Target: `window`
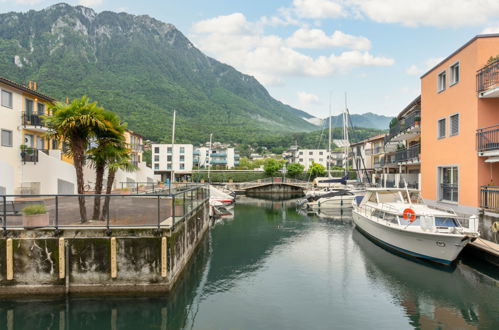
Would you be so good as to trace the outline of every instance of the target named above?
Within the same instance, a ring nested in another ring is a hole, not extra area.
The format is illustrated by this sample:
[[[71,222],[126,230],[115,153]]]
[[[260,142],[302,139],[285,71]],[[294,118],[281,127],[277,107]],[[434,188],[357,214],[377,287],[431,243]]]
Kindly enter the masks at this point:
[[[27,99],[26,100],[25,104],[26,102],[25,112],[28,116],[32,115],[34,110],[34,104],[33,100]]]
[[[313,152],[311,151],[309,151],[309,155],[313,155]]]
[[[325,160],[323,158],[319,158],[319,162],[323,162]]]
[[[154,161],[157,161],[155,162],[159,161],[159,155],[155,155],[154,157]]]
[[[301,158],[300,157],[299,162],[304,162],[303,158]]]
[[[460,70],[459,63],[456,63],[450,67],[450,71],[451,75],[450,80],[450,85],[453,85],[459,82],[460,76]]]
[[[45,139],[44,141],[43,137],[37,136],[36,139],[36,148],[39,149],[45,149]]]
[[[12,131],[2,129],[1,132],[1,146],[10,147],[12,147]]]
[[[440,167],[440,199],[444,201],[458,202],[458,169],[455,165],[451,167]]]
[[[170,162],[172,161],[172,156],[170,155],[167,156],[167,161]]]
[[[1,93],[1,105],[5,107],[11,108],[13,107],[12,102],[12,93],[4,90],[2,90]]]
[[[184,155],[180,155],[180,160],[181,162],[185,161],[185,156]]]
[[[172,164],[170,163],[168,164],[167,165],[167,170],[171,170],[172,168]]]
[[[154,164],[154,169],[157,170],[159,169],[159,164],[157,163]]]
[[[444,138],[446,135],[446,122],[445,118],[443,119],[438,120],[438,138]]]
[[[446,88],[446,72],[444,71],[438,75],[438,92],[444,91]]]
[[[172,147],[167,147],[167,153],[172,153]]]
[[[180,165],[180,170],[181,170],[185,169],[185,165],[186,164],[182,163]]]
[[[160,148],[159,147],[155,147],[154,149],[154,153],[157,154],[161,153],[160,152]]]
[[[321,151],[320,150],[319,155],[323,155],[323,152]]]
[[[180,147],[180,154],[184,154],[185,152],[185,147]]]
[[[301,151],[300,150],[299,155],[303,155],[303,151]]]
[[[41,116],[41,115],[45,115],[45,105],[42,103],[38,103],[38,106],[37,104],[38,109],[37,114]]]
[[[459,114],[455,114],[450,116],[450,136],[454,136],[459,134]]]

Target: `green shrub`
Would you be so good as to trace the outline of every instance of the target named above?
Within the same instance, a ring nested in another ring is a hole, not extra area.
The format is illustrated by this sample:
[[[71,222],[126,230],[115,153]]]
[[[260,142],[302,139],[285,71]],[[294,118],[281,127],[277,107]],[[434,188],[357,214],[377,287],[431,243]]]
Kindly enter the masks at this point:
[[[22,213],[25,215],[32,215],[43,214],[47,213],[47,211],[45,205],[41,204],[34,204],[26,206],[22,209]]]

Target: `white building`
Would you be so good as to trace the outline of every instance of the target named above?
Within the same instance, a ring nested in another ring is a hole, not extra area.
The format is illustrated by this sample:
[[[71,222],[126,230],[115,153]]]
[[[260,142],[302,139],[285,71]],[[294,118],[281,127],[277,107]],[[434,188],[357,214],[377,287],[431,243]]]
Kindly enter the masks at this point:
[[[223,167],[229,169],[239,165],[240,156],[238,152],[233,148],[224,147],[220,147],[212,148],[210,154],[210,148],[206,147],[199,147],[194,150],[193,154],[194,158],[194,166],[201,168],[208,168],[208,164],[211,164],[212,168],[215,167]]]
[[[301,149],[296,151],[293,160],[294,163],[298,163],[304,166],[306,168],[303,170],[307,171],[313,162],[323,165],[325,167],[327,167],[328,153],[327,149]]]
[[[44,136],[48,129],[44,124],[41,116],[50,114],[45,106],[56,100],[36,91],[36,84],[30,83],[30,88],[0,77],[0,194],[71,194],[76,192],[76,176],[74,167],[71,159],[63,155],[61,151],[61,144],[54,140],[49,140]]]
[[[193,144],[152,144],[152,164],[155,174],[160,175],[163,182],[171,178],[172,170],[176,180],[182,179],[184,177],[191,175],[193,166]]]

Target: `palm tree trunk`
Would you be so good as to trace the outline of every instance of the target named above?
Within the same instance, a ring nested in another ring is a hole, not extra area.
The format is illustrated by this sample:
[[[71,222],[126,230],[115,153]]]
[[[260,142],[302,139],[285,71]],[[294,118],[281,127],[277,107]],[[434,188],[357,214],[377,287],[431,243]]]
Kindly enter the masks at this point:
[[[106,195],[101,215],[101,220],[105,220],[108,216],[109,214],[109,210],[110,198],[109,194],[111,194],[116,172],[116,169],[109,169],[108,172],[108,176],[106,190]]]
[[[101,197],[97,195],[100,195],[102,192],[103,184],[103,180],[105,168],[105,163],[103,162],[97,162],[96,167],[96,173],[95,192],[96,196],[94,198],[94,207],[92,219],[96,220],[100,218],[100,215]]]
[[[78,197],[80,212],[81,223],[87,222],[87,216],[86,211],[84,191],[84,182],[83,171],[84,159],[85,161],[84,155],[85,149],[82,142],[73,140],[73,154],[74,166],[76,171],[77,181],[77,190],[79,197]]]

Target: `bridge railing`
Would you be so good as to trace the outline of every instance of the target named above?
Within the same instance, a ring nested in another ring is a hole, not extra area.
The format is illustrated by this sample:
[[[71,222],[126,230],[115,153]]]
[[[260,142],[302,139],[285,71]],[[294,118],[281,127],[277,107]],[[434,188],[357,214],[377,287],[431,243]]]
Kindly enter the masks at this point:
[[[312,183],[305,181],[291,178],[275,177],[268,177],[270,178],[261,179],[253,181],[242,183],[238,183],[239,188],[244,189],[248,189],[264,185],[271,184],[283,184],[294,185],[303,187],[307,187],[312,185]]]

